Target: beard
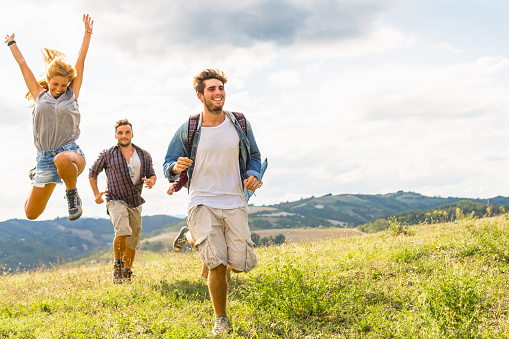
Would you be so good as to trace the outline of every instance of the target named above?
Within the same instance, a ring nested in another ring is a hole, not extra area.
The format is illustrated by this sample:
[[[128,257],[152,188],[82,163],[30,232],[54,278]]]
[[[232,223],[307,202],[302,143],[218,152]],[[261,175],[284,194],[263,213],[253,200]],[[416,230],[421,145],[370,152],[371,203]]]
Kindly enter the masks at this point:
[[[207,109],[210,113],[218,115],[219,114],[222,112],[224,104],[220,106],[216,106],[212,103],[212,99],[206,99],[205,98],[204,103]]]
[[[129,140],[118,140],[118,145],[121,146],[125,147],[131,145],[131,141]]]

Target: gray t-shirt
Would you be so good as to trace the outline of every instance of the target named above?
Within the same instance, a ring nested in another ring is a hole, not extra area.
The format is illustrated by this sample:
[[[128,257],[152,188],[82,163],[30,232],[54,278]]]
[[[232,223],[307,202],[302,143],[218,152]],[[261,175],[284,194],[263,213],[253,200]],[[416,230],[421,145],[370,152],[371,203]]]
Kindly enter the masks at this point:
[[[47,151],[56,149],[66,144],[76,141],[80,134],[79,123],[80,125],[80,116],[79,107],[73,91],[69,86],[66,91],[60,97],[56,99],[45,89],[38,95],[33,112],[33,127],[34,143],[37,149],[43,151]]]

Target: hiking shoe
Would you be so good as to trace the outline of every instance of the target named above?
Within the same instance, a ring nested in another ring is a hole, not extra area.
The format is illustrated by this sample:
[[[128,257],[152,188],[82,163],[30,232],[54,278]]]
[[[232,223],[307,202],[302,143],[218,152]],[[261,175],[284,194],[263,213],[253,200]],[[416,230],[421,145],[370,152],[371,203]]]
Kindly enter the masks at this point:
[[[76,188],[71,190],[66,190],[66,197],[68,201],[68,203],[69,219],[72,221],[78,219],[82,214],[82,203],[81,198],[80,198]]]
[[[187,226],[183,226],[180,230],[179,234],[177,236],[174,240],[173,245],[173,251],[175,252],[179,252],[186,243],[188,242],[186,237],[186,233],[189,232],[189,228]]]
[[[36,173],[36,167],[32,168],[29,172],[29,177],[32,182],[34,178]]]
[[[228,318],[224,316],[220,316],[215,318],[215,324],[212,330],[212,334],[216,336],[222,335],[227,333],[230,329]]]
[[[132,279],[132,274],[133,274],[132,270],[124,267],[122,271],[123,277],[123,282],[126,283],[131,283]]]
[[[123,270],[124,262],[115,260],[113,272],[112,270],[112,280],[114,284],[121,284],[123,281]]]

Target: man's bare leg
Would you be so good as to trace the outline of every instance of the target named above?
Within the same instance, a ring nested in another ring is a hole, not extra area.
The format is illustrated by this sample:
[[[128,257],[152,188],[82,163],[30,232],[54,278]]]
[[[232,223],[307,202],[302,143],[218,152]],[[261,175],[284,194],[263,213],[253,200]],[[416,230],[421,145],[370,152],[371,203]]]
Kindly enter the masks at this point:
[[[227,315],[226,309],[227,305],[227,298],[228,284],[226,278],[226,266],[221,264],[215,268],[209,270],[208,279],[208,285],[215,316],[216,318],[221,316],[226,317]]]

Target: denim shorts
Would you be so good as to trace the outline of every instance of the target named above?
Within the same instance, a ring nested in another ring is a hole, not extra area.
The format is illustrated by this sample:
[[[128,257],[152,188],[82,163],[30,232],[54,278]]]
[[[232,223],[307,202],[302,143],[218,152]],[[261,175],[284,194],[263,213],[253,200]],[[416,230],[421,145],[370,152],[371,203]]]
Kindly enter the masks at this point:
[[[79,154],[84,158],[85,158],[83,153],[79,147],[75,142],[72,142],[62,146],[54,150],[48,151],[41,151],[37,150],[37,155],[36,159],[37,163],[36,168],[36,172],[32,182],[35,187],[43,187],[49,183],[61,183],[62,181],[57,172],[57,169],[54,163],[54,159],[57,154],[66,151],[74,151]]]

